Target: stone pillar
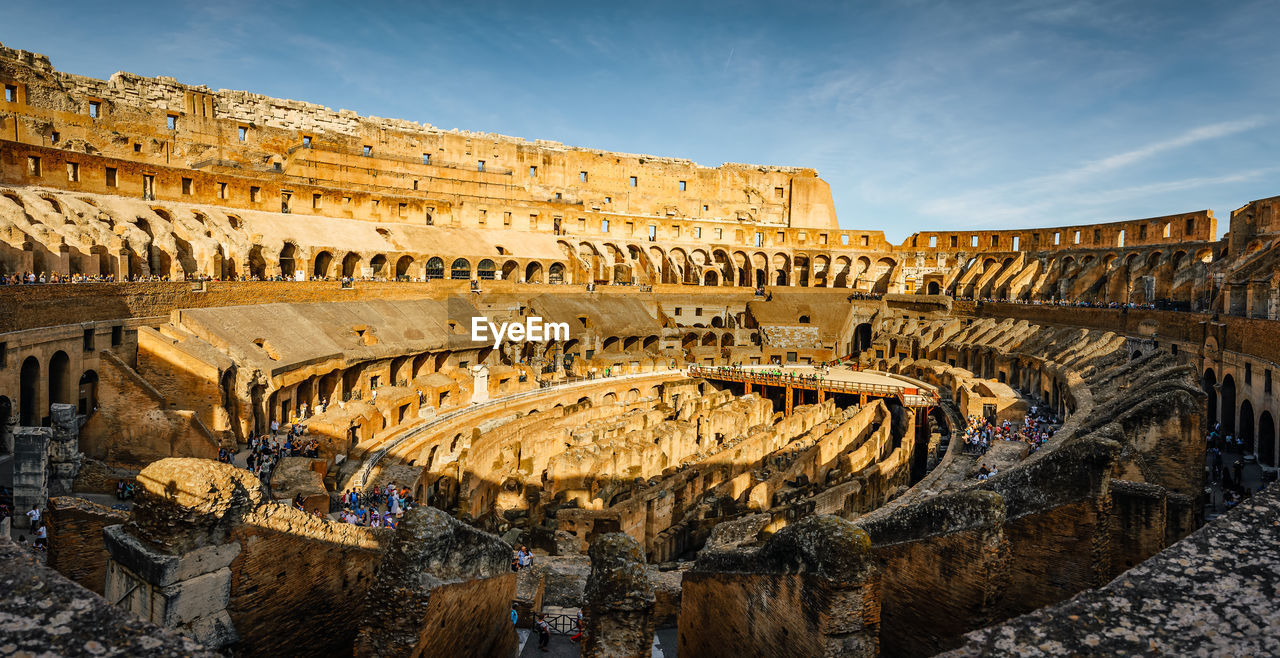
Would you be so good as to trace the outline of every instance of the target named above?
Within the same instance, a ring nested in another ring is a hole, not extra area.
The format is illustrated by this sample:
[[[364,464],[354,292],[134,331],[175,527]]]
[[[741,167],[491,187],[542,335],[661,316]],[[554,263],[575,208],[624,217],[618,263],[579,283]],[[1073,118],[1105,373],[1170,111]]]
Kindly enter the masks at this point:
[[[49,448],[49,463],[48,467],[49,479],[48,487],[50,496],[71,495],[73,482],[79,471],[82,457],[78,449],[78,433],[83,417],[77,416],[77,406],[69,404],[51,404],[52,433]]]
[[[354,649],[355,656],[514,656],[517,646],[515,628],[510,619],[510,609],[516,594],[516,574],[510,571],[511,547],[496,536],[461,522],[435,508],[423,506],[407,511],[365,597]]]
[[[487,366],[479,364],[472,368],[473,380],[473,392],[471,400],[472,403],[480,403],[489,400],[489,374]]]
[[[164,459],[147,466],[137,478],[142,488],[133,509],[133,524],[104,527],[103,536],[108,555],[104,596],[110,602],[156,624],[178,630],[210,648],[219,649],[233,644],[240,639],[228,610],[232,591],[232,563],[241,552],[241,544],[229,535],[229,525],[247,511],[265,505],[268,499],[254,476],[243,470],[210,460],[192,459]]]
[[[628,535],[616,532],[602,535],[591,544],[589,551],[591,566],[584,593],[584,619],[585,633],[581,655],[585,658],[620,658],[650,655],[653,643],[655,594],[645,568],[645,555],[639,543]]]
[[[30,524],[26,512],[35,507],[44,510],[48,499],[48,469],[49,453],[53,430],[45,427],[24,427],[15,427],[13,434],[14,440],[13,463],[13,490],[14,506],[13,527],[18,528],[29,528]]]

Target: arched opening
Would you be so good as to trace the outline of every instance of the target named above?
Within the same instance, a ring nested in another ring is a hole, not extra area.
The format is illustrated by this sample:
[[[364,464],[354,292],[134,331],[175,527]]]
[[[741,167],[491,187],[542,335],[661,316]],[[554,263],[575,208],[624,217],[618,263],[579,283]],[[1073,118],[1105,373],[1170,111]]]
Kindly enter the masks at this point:
[[[1207,424],[1211,429],[1218,421],[1218,397],[1216,385],[1216,375],[1212,369],[1207,369],[1204,373],[1202,379],[1202,388],[1206,394],[1207,398]]]
[[[1255,452],[1254,417],[1254,412],[1251,402],[1247,399],[1240,402],[1238,429],[1238,437],[1243,445],[1243,452],[1247,454]]]
[[[872,338],[871,323],[862,323],[856,326],[853,338],[853,343],[851,347],[851,355],[855,356],[859,354],[870,347]]]
[[[558,262],[551,265],[548,270],[548,283],[553,284],[561,284],[565,283],[564,278],[564,265]]]
[[[1220,389],[1221,403],[1220,416],[1223,434],[1234,435],[1236,427],[1236,389],[1233,376],[1228,374],[1224,376]]]
[[[1271,467],[1277,466],[1276,430],[1274,420],[1270,411],[1263,411],[1259,419],[1257,431],[1257,440],[1259,460],[1263,465]]]
[[[79,381],[78,413],[87,417],[93,414],[97,407],[97,401],[96,397],[98,381],[98,376],[96,372],[92,370],[87,370],[82,375]]]
[[[471,275],[471,267],[468,259],[458,258],[451,265],[451,271],[450,278],[456,280],[469,280]]]
[[[313,272],[313,276],[317,278],[327,278],[329,275],[329,270],[332,264],[333,256],[329,251],[321,251],[314,257]]]
[[[502,280],[509,281],[516,279],[519,272],[519,266],[517,262],[513,260],[509,260],[503,263],[501,270],[501,276]]]
[[[428,260],[425,269],[425,278],[429,280],[436,279],[444,279],[444,265],[443,260],[439,257],[433,257]]]
[[[932,281],[927,284],[927,295],[936,295],[940,294],[940,287],[939,283],[935,281]]]
[[[484,259],[477,264],[477,278],[481,280],[494,280],[495,276],[496,266],[493,260],[489,259]]]
[[[71,396],[69,388],[70,374],[70,358],[64,351],[58,351],[51,357],[49,365],[48,390],[48,398],[49,404],[66,404],[71,402]]]
[[[342,277],[347,278],[356,278],[361,258],[356,252],[349,252],[344,258],[342,262]]]
[[[704,275],[703,280],[703,285],[708,286],[715,286],[719,284],[719,280],[717,272],[709,269]]]
[[[296,275],[295,266],[295,259],[297,248],[294,244],[286,242],[280,252],[279,259],[280,276],[285,279],[294,279]]]
[[[409,280],[409,269],[414,261],[413,257],[407,255],[403,255],[397,260],[395,270],[395,276],[397,280]]]
[[[528,283],[543,283],[543,267],[541,263],[535,261],[530,263],[526,266],[525,273],[525,281]]]
[[[39,424],[40,418],[37,414],[39,406],[38,398],[39,394],[38,386],[40,369],[38,359],[32,355],[24,360],[20,373],[19,424],[23,426],[35,426]]]
[[[259,245],[254,245],[249,252],[249,266],[251,278],[262,280],[266,278],[266,263],[262,253],[262,247]]]
[[[381,254],[376,254],[371,259],[369,264],[370,274],[373,277],[386,277],[387,261],[386,255]]]

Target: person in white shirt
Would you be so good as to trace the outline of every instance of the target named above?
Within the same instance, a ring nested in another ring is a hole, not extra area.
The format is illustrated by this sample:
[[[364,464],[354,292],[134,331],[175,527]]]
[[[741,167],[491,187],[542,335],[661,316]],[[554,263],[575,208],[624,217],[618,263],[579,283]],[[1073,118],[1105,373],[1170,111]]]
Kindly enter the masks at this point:
[[[39,523],[41,516],[39,509],[34,505],[26,514],[30,521],[30,527],[35,528]]]

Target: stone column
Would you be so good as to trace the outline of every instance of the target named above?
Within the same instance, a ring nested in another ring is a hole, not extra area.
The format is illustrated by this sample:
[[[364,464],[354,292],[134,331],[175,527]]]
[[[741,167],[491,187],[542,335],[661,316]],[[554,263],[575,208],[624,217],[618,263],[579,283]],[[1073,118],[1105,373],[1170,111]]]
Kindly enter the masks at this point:
[[[44,510],[48,499],[48,469],[49,453],[53,430],[45,427],[24,427],[15,427],[13,434],[14,440],[13,463],[13,490],[14,506],[13,527],[18,528],[29,528],[30,524],[26,513],[34,507]]]
[[[52,433],[49,448],[48,483],[49,495],[55,496],[71,495],[73,482],[79,471],[82,457],[78,449],[78,432],[84,418],[76,414],[77,406],[69,404],[51,404]]]
[[[645,567],[645,555],[639,543],[628,535],[616,532],[602,535],[591,544],[589,551],[591,566],[584,593],[584,619],[585,633],[581,655],[585,658],[620,658],[649,655],[653,644],[655,595]]]

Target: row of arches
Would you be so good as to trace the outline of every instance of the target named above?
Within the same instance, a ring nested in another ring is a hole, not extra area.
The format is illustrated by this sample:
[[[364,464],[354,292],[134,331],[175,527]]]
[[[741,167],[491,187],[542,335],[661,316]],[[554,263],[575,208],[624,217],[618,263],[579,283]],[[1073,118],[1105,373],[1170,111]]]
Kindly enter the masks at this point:
[[[75,404],[79,414],[91,415],[97,406],[98,373],[91,369],[86,369],[76,377],[72,367],[71,359],[65,351],[59,350],[54,353],[44,365],[35,355],[25,357],[20,365],[17,410],[17,423],[22,426],[49,425],[49,406],[53,404]],[[14,404],[8,397],[0,396],[0,426],[8,422],[14,410]]]
[[[1207,368],[1202,375],[1202,387],[1207,397],[1206,419],[1209,427],[1220,424],[1222,434],[1234,436],[1243,442],[1243,451],[1247,454],[1254,454],[1262,465],[1270,467],[1280,466],[1280,448],[1275,419],[1270,410],[1258,410],[1249,398],[1238,399],[1239,391],[1234,376],[1228,373],[1219,380],[1213,368]]]

